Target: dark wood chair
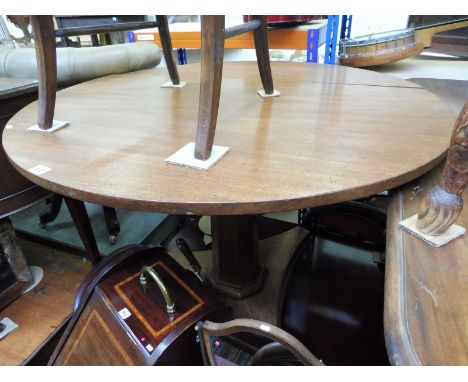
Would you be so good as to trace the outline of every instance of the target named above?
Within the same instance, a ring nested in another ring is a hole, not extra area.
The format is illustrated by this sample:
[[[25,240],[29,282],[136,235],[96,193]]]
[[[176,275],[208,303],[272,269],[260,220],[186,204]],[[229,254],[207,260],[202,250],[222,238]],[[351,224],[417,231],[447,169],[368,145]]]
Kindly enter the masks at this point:
[[[56,37],[65,37],[99,33],[102,32],[112,32],[126,30],[134,30],[153,27],[158,27],[166,63],[172,82],[177,85],[181,82],[172,55],[172,49],[169,32],[167,18],[166,16],[157,16],[157,22],[134,22],[115,24],[80,27],[73,27],[54,30],[53,16],[45,15],[43,16],[30,16],[34,35],[38,68],[39,92],[38,127],[45,130],[52,128],[55,107],[57,76],[56,43]]]
[[[114,24],[63,28],[54,30],[53,16],[30,16],[34,35],[38,68],[39,92],[39,105],[37,123],[40,129],[46,130],[53,127],[57,82],[56,37],[65,37],[126,30],[134,30],[153,27],[158,27],[166,63],[171,80],[175,86],[180,84],[178,72],[172,56],[172,49],[166,16],[157,16],[157,22],[131,22]],[[86,251],[93,263],[99,262],[100,256],[86,211],[84,203],[70,198],[65,198],[74,222],[85,245]],[[110,236],[110,240],[114,241],[120,229],[115,210],[104,206],[104,212]],[[40,216],[42,226],[54,220],[60,210],[61,202],[61,197],[59,196],[52,201],[50,211]]]
[[[268,43],[266,16],[252,16],[252,21],[233,27],[225,28],[225,16],[201,16],[201,41],[202,49],[199,111],[194,155],[197,159],[206,160],[210,158],[215,134],[221,86],[224,51],[224,40],[253,30],[258,65],[265,96],[271,96],[280,95],[274,89],[270,65]],[[38,123],[39,128],[46,130],[52,127],[54,114],[56,91],[56,62],[55,37],[62,37],[103,32],[145,28],[150,27],[158,27],[165,59],[172,82],[176,85],[181,83],[171,52],[172,48],[167,20],[167,16],[157,16],[157,22],[139,22],[101,26],[68,28],[54,31],[52,16],[30,16],[35,37],[39,84],[39,100]]]
[[[262,16],[252,16],[252,21],[233,27],[225,28],[225,16],[202,16],[201,21],[202,27],[202,55],[198,122],[196,135],[194,156],[198,159],[207,160],[211,155],[216,126],[221,86],[224,49],[224,40],[253,30],[258,64],[261,79],[264,89],[264,96],[274,96],[280,94],[274,90],[269,58],[266,17]],[[55,38],[114,31],[131,30],[152,27],[158,27],[164,55],[168,69],[169,74],[174,85],[180,84],[179,76],[171,52],[172,48],[167,20],[167,16],[156,16],[156,22],[139,22],[97,26],[73,27],[55,30],[52,16],[31,16],[31,21],[35,38],[36,55],[38,66],[39,92],[39,102],[37,124],[39,129],[46,130],[53,128],[56,94],[57,70]],[[65,198],[83,241],[88,244],[87,251],[95,254],[90,257],[98,260],[99,254],[83,202]],[[79,212],[79,216],[73,214]]]

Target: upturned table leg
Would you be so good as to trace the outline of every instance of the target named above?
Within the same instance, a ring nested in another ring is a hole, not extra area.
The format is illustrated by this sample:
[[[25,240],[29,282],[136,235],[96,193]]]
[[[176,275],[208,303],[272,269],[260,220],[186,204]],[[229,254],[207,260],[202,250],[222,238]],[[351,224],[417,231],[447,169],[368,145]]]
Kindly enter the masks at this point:
[[[239,216],[213,216],[211,219],[211,227],[213,255],[213,268],[206,276],[208,282],[215,291],[221,294],[239,299],[244,298],[257,292],[262,289],[266,274],[266,270],[261,266],[258,260],[259,252],[258,227],[257,216],[253,215]]]

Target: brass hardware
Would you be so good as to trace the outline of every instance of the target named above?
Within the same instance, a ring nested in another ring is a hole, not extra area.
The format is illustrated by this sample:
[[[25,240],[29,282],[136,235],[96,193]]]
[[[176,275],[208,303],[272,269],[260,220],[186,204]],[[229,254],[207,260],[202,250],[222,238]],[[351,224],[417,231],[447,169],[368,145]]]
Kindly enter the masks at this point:
[[[152,267],[148,266],[143,266],[140,272],[140,284],[146,288],[147,280],[146,274],[149,274],[156,283],[160,290],[165,300],[166,304],[166,310],[170,318],[172,319],[176,310],[176,308],[167,288],[166,287],[158,274]]]

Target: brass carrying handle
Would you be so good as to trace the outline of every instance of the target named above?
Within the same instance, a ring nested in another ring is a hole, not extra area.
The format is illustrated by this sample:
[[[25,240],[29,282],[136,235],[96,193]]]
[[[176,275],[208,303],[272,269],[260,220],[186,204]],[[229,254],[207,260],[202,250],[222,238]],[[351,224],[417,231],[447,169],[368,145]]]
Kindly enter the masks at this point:
[[[158,274],[152,267],[148,266],[143,266],[140,272],[140,284],[145,288],[147,283],[147,278],[146,273],[155,281],[161,292],[165,300],[166,304],[166,310],[170,318],[173,318],[176,308],[174,303],[170,295],[168,290]]]

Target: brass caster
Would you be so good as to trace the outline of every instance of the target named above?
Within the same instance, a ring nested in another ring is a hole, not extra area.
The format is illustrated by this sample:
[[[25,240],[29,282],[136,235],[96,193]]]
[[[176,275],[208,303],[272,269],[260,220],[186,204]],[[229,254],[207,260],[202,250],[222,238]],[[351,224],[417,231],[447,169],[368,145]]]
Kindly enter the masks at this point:
[[[110,244],[115,244],[117,240],[117,236],[115,235],[111,235],[110,234],[109,239]]]

